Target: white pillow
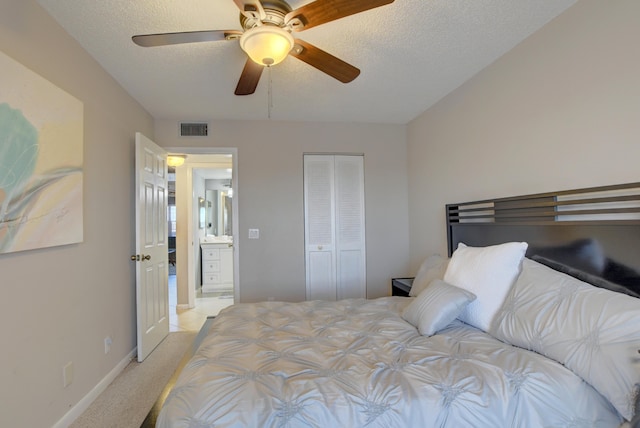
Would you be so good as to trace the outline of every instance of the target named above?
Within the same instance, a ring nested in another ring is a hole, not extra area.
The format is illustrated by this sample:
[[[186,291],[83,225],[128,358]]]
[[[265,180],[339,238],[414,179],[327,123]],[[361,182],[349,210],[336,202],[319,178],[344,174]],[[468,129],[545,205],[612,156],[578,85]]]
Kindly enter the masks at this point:
[[[449,260],[438,254],[433,254],[426,258],[421,265],[412,284],[409,295],[413,297],[417,296],[435,279],[443,279]]]
[[[469,303],[476,299],[475,295],[467,291],[447,283],[439,279],[435,279],[403,310],[402,317],[408,322],[417,327],[420,333],[425,336],[431,336],[451,323]]]
[[[508,243],[484,247],[469,247],[463,243],[459,244],[448,265],[444,278],[446,282],[469,291],[477,296],[476,300],[469,304],[462,312],[458,318],[463,321],[484,331],[488,331],[495,316],[505,299],[510,289],[520,272],[521,264],[528,246],[527,242],[512,242]]]
[[[490,332],[494,337],[511,344],[535,351],[559,362],[580,376],[606,397],[625,419],[630,420],[634,417],[634,400],[639,396],[640,364],[638,350],[640,346],[640,299],[605,289],[598,288],[531,260],[525,258],[521,274],[509,294],[505,304],[498,313]]]

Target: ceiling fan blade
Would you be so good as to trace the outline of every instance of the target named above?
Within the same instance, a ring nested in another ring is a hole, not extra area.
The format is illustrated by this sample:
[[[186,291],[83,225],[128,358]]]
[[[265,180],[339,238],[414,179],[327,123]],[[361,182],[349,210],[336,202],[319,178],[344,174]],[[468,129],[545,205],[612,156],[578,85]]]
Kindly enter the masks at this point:
[[[249,18],[256,18],[262,20],[266,18],[266,14],[262,5],[259,0],[234,0],[235,3],[240,10],[242,14]]]
[[[296,18],[302,22],[302,26],[293,25],[294,30],[300,31],[348,16],[392,3],[395,0],[317,0],[288,13],[285,17],[285,22],[287,23]]]
[[[254,93],[259,81],[264,68],[265,67],[256,63],[249,58],[248,57],[235,90],[235,95],[249,95]]]
[[[206,31],[200,31],[165,33],[142,35],[136,35],[132,37],[133,42],[143,47],[151,47],[178,44],[226,40],[230,38],[236,38],[242,35],[242,31],[236,30],[210,30]]]
[[[348,83],[355,79],[360,73],[359,69],[320,49],[304,41],[297,39],[293,48],[289,54],[344,83]]]

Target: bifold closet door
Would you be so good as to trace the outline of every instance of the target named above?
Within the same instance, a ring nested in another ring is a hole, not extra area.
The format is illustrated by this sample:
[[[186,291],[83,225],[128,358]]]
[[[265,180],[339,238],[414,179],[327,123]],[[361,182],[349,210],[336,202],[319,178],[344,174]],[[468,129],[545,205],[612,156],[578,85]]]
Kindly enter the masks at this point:
[[[364,167],[363,156],[331,155],[304,155],[305,242],[306,282],[307,300],[333,300],[366,296],[366,283],[364,209]]]
[[[337,299],[366,297],[365,230],[364,189],[364,161],[363,156],[335,156],[334,160],[335,206],[335,235],[336,243]]]

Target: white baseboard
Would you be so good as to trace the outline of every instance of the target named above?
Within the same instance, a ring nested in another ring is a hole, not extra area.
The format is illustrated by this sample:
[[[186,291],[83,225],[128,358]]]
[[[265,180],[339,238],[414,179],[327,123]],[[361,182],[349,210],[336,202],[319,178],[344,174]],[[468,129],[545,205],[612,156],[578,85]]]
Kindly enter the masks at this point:
[[[53,428],[66,428],[72,424],[81,414],[85,412],[88,408],[98,397],[115,379],[126,367],[137,354],[137,347],[136,347],[122,360],[86,395],[63,416],[57,423],[53,425]]]
[[[191,309],[195,306],[191,306],[188,304],[177,304],[176,307],[177,310],[184,310]]]

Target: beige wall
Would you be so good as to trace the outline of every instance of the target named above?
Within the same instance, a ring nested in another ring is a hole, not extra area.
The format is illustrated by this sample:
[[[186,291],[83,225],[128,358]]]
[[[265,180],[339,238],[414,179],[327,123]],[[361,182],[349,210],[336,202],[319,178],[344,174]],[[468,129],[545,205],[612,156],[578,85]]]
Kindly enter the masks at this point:
[[[306,152],[365,153],[368,298],[387,294],[389,277],[408,274],[409,244],[413,270],[426,254],[445,251],[444,204],[472,199],[640,180],[637,164],[640,157],[640,58],[638,54],[640,3],[636,0],[583,0],[407,126],[262,122],[213,122],[209,139],[178,139],[176,122],[165,120],[156,122],[109,77],[33,0],[6,0],[0,3],[0,50],[84,102],[85,133],[84,218],[85,243],[0,256],[0,322],[3,327],[3,345],[0,354],[0,426],[51,426],[91,391],[135,346],[135,320],[134,267],[127,258],[133,251],[133,133],[140,130],[164,146],[238,147],[241,300],[250,302],[270,297],[287,300],[304,300],[304,239],[302,195],[302,154]],[[75,367],[74,384],[62,389],[62,367],[71,360]],[[109,334],[114,340],[111,353],[104,356],[102,339]],[[260,228],[260,241],[247,240],[247,229]]]
[[[367,296],[373,298],[390,294],[390,277],[406,275],[408,255],[408,232],[406,150],[406,127],[397,125],[335,124],[263,121],[216,121],[209,123],[210,137],[184,138],[177,137],[178,122],[171,120],[156,121],[155,135],[157,143],[165,147],[236,147],[238,151],[238,170],[237,195],[239,202],[240,300],[244,302],[264,300],[271,297],[277,300],[300,301],[305,299],[303,198],[303,153],[364,153],[365,163],[366,242],[367,260]],[[248,228],[259,228],[260,240],[248,240]]]
[[[640,181],[640,58],[638,44],[640,37],[640,2],[636,0],[582,0],[408,125],[408,131],[411,268],[414,273],[423,257],[436,252],[446,254],[445,204],[487,198],[628,182]]]
[[[133,142],[135,130],[153,136],[153,119],[69,36],[32,0],[3,0],[0,4],[0,50],[80,100],[84,103],[84,243],[53,248],[0,255],[0,325],[3,329],[0,356],[0,427],[48,427],[57,422],[135,348],[134,266],[128,259],[134,250],[133,197]],[[70,361],[74,364],[74,382],[65,389],[62,384],[62,367]],[[105,356],[103,340],[109,334],[113,339],[112,351]],[[0,69],[0,103],[2,90],[2,73]]]

